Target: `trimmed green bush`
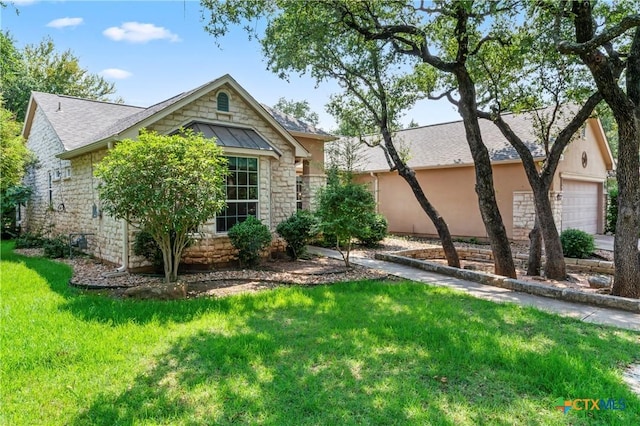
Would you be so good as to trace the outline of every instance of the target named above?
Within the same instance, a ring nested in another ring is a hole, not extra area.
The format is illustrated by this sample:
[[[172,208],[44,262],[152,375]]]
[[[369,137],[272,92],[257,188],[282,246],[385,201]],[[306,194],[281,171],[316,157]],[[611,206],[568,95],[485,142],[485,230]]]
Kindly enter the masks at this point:
[[[616,226],[618,214],[618,188],[614,187],[609,190],[608,198],[609,198],[608,202],[606,220],[605,232],[615,234],[616,230]]]
[[[147,260],[152,263],[157,270],[161,270],[164,263],[162,252],[159,246],[151,234],[145,231],[137,232],[134,242],[133,250],[135,255],[144,257]]]
[[[69,256],[69,241],[67,236],[61,235],[49,239],[45,239],[42,245],[44,252],[44,256],[48,258],[63,258]]]
[[[267,226],[263,224],[255,217],[249,216],[245,221],[236,224],[227,232],[232,244],[238,251],[238,257],[242,265],[250,266],[254,266],[258,264],[260,259],[260,252],[270,245],[272,238],[271,234]]]
[[[27,232],[22,234],[17,238],[15,240],[15,247],[19,249],[28,248],[38,248],[43,246],[45,239],[40,233],[33,233]]]
[[[287,243],[287,252],[290,257],[295,260],[304,254],[306,246],[309,242],[317,233],[318,222],[314,215],[310,212],[305,210],[299,210],[277,226],[276,231]]]
[[[594,237],[590,234],[584,231],[576,229],[567,229],[561,233],[560,237],[563,251],[565,257],[576,258],[586,258],[590,256],[595,249]]]
[[[361,235],[356,236],[360,243],[366,247],[375,247],[387,236],[388,222],[384,216],[379,213],[369,217],[370,223],[363,226]]]

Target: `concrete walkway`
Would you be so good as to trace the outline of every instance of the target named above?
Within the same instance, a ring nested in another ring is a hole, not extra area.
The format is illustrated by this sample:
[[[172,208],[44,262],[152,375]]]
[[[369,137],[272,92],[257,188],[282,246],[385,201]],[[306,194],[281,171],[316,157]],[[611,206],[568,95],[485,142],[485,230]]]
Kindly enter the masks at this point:
[[[578,319],[584,322],[607,325],[630,330],[640,331],[640,314],[624,311],[562,301],[544,297],[531,295],[497,287],[490,286],[437,274],[406,266],[374,259],[352,256],[350,259],[351,263],[381,270],[393,275],[410,280],[447,287],[465,292],[475,297],[500,303],[509,302],[525,306],[532,306],[545,311]],[[309,247],[309,253],[323,255],[327,257],[343,259],[337,251],[318,247]]]
[[[595,245],[597,249],[612,251],[614,250],[614,236],[610,235],[605,235],[595,234],[594,239]],[[638,246],[640,249],[640,240]]]

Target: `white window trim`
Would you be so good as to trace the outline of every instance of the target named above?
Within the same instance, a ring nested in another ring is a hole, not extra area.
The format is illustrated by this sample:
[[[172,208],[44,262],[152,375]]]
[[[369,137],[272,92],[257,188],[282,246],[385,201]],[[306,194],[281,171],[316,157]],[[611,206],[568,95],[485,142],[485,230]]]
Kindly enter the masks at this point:
[[[260,221],[260,196],[262,188],[260,184],[261,180],[260,178],[261,174],[260,157],[256,156],[249,156],[227,155],[225,151],[225,157],[248,158],[252,158],[256,159],[257,163],[257,182],[258,198],[254,200],[253,199],[241,200],[230,200],[233,202],[256,202],[256,218]],[[214,226],[214,235],[225,236],[228,234],[228,230],[226,231],[219,231],[217,228],[217,215],[213,218]],[[225,199],[225,203],[229,204],[229,200]],[[226,185],[225,187],[225,196],[226,194]]]

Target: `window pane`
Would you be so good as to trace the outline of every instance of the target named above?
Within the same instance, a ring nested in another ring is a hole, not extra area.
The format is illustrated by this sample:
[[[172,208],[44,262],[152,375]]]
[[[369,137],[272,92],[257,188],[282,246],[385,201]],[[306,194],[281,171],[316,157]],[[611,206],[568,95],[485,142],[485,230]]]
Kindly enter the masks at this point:
[[[233,187],[229,186],[227,188],[227,200],[237,200],[237,187]]]
[[[249,173],[249,185],[258,185],[258,174],[256,173]]]
[[[248,209],[248,213],[249,215],[257,217],[257,203],[253,202],[255,203],[247,203]]]
[[[240,157],[239,159],[238,157],[238,169],[241,170],[247,170],[247,158]]]
[[[218,232],[225,232],[228,230],[226,226],[226,219],[223,217],[218,217],[216,220],[216,228]]]
[[[257,200],[258,198],[258,192],[257,188],[253,187],[250,187],[249,190],[248,199],[253,200]]]
[[[228,166],[230,170],[235,170],[237,167],[237,157],[227,157],[229,162],[228,161]]]
[[[248,181],[248,178],[247,173],[241,172],[239,172],[237,178],[238,176],[238,185],[247,185]]]
[[[249,158],[248,161],[248,170],[251,171],[257,171],[258,169],[258,159],[256,158]]]
[[[242,187],[238,188],[238,199],[241,200],[246,200],[248,195],[248,192],[246,187]]]
[[[247,208],[247,203],[238,203],[237,206],[237,215],[240,216],[246,216],[247,214],[248,209]]]

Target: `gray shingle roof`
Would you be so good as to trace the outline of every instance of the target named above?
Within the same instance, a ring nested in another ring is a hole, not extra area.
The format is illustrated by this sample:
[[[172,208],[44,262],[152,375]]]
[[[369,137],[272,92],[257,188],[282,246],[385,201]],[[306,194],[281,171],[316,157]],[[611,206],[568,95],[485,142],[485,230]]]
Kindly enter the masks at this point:
[[[114,136],[134,126],[157,113],[177,103],[203,88],[227,76],[213,80],[193,89],[146,108],[84,99],[67,96],[37,92],[33,92],[34,99],[39,107],[43,110],[54,129],[60,138],[66,151],[73,150]],[[262,105],[269,114],[288,131],[301,132],[324,136],[331,135],[310,125],[266,106]]]
[[[287,130],[290,131],[298,132],[330,137],[330,134],[314,126],[299,119],[263,104],[260,105],[280,124]]]
[[[42,109],[63,144],[65,150],[71,150],[85,145],[95,140],[96,136],[103,132],[115,123],[120,120],[145,110],[144,108],[120,104],[90,100],[68,96],[37,92],[32,92],[33,97],[38,106]]]
[[[407,164],[413,168],[431,168],[464,165],[473,165],[473,159],[466,138],[463,122],[458,121],[448,123],[432,125],[402,130],[395,133],[394,138],[394,144],[397,150],[408,154]],[[484,142],[488,149],[492,162],[519,160],[519,156],[515,150],[504,137],[495,124],[486,120],[480,120],[480,127]],[[533,113],[506,114],[502,117],[529,148],[535,158],[541,158],[545,156],[543,145],[536,142],[533,121]],[[359,171],[388,171],[389,167],[381,147],[369,147],[364,144],[360,153],[361,160],[358,164]],[[383,142],[379,136],[368,136],[364,138],[370,143],[378,141]],[[332,143],[341,143],[339,141],[327,143],[326,150],[330,150]]]

